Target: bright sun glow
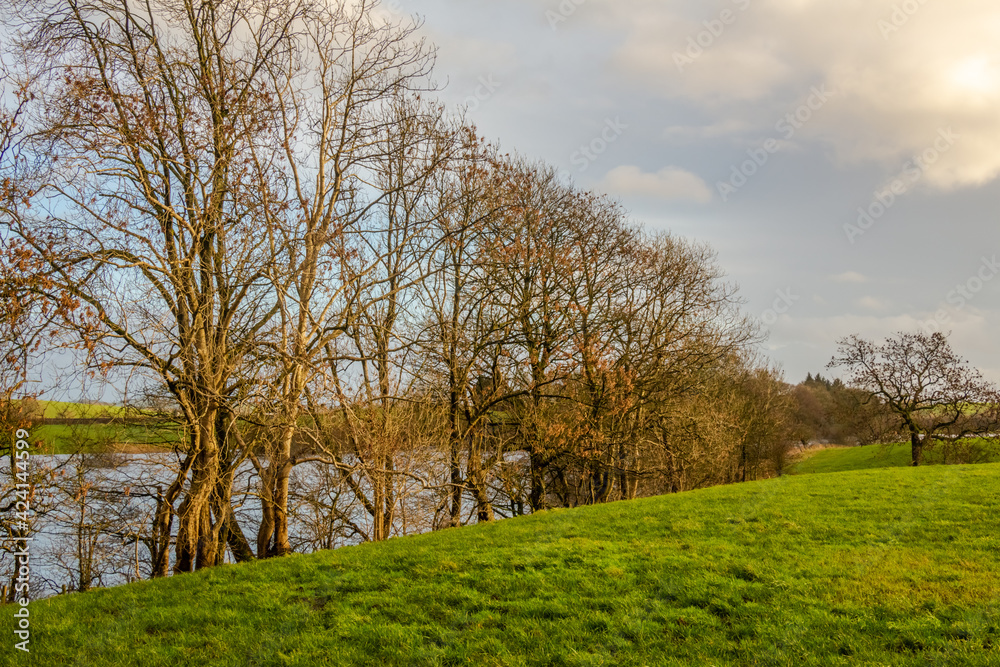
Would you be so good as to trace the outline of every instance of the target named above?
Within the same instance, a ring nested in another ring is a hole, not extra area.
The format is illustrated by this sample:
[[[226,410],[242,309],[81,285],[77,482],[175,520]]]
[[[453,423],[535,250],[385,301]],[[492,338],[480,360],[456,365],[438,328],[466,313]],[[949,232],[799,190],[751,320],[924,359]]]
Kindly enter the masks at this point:
[[[962,61],[952,70],[951,75],[952,82],[958,87],[967,91],[981,93],[993,93],[1000,92],[1000,77],[995,63],[984,57],[977,57]]]

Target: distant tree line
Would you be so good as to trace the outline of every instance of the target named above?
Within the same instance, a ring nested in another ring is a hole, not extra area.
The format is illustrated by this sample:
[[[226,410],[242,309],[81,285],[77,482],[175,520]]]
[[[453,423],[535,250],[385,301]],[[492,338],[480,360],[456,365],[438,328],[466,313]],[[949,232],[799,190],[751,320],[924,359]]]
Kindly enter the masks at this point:
[[[818,373],[814,376],[810,372],[804,381],[792,389],[793,408],[792,413],[792,436],[800,445],[819,444],[865,445],[896,440],[899,435],[890,411],[884,403],[871,397],[870,393],[856,387],[846,385],[840,378],[828,379]]]

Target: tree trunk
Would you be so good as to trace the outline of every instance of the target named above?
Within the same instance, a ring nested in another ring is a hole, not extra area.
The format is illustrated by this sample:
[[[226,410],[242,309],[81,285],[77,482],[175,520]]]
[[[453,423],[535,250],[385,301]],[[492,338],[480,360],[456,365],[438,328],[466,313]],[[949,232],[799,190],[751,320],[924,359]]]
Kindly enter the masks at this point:
[[[259,558],[280,557],[292,552],[289,539],[288,524],[288,502],[290,478],[292,467],[291,455],[295,426],[287,426],[282,432],[277,445],[269,458],[268,465],[262,477],[262,518],[257,537],[257,552]]]
[[[392,472],[394,468],[394,463],[391,455],[380,455],[375,458],[376,469],[373,473],[371,481],[373,486],[372,505],[374,511],[371,541],[384,541],[390,537],[395,511],[395,495],[392,488]]]
[[[529,500],[533,513],[547,508],[547,495],[545,481],[545,473],[547,465],[542,454],[538,450],[539,448],[537,443],[533,443],[530,453],[530,468],[531,486]]]
[[[461,463],[461,433],[459,397],[452,380],[453,389],[450,394],[450,417],[451,423],[450,438],[450,475],[451,491],[450,526],[455,527],[461,526],[462,520],[462,507],[463,485]]]
[[[923,456],[923,449],[924,443],[919,433],[915,432],[911,432],[911,466],[916,467],[922,464]]]
[[[229,504],[223,509],[227,512],[223,529],[225,540],[231,551],[237,563],[252,561],[255,557],[247,539],[243,533],[239,525],[231,504]]]
[[[194,461],[193,453],[188,453],[175,479],[164,493],[161,488],[157,486],[157,505],[153,521],[150,541],[151,571],[151,578],[161,578],[169,575],[169,558],[174,513],[174,505],[181,492],[188,473]]]
[[[210,499],[218,478],[219,454],[215,434],[216,420],[218,409],[213,407],[205,410],[193,435],[193,448],[195,459],[188,493],[178,510],[178,531],[177,535],[175,573],[188,572],[215,564],[215,548],[209,506]]]
[[[492,522],[494,518],[493,507],[488,495],[480,455],[473,443],[475,438],[470,438],[469,457],[468,467],[469,471],[469,485],[476,502],[477,512],[477,521],[481,523]]]

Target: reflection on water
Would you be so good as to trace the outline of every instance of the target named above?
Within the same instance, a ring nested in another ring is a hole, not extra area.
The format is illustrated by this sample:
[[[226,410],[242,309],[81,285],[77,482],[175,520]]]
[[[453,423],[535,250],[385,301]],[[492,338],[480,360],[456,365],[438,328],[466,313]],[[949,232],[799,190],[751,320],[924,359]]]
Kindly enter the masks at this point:
[[[147,453],[143,454],[58,455],[33,456],[30,463],[35,471],[54,470],[54,483],[37,488],[32,505],[35,512],[31,529],[31,597],[38,598],[83,587],[113,586],[149,577],[149,552],[144,543],[156,506],[156,494],[174,481],[180,459],[173,453]],[[361,502],[346,489],[338,472],[323,463],[307,462],[292,468],[289,531],[294,550],[301,553],[359,543],[371,527],[371,518]],[[395,536],[430,531],[442,510],[447,488],[437,483],[428,484],[427,476],[413,470],[393,478],[398,501],[391,534]],[[262,515],[257,489],[257,474],[250,461],[239,465],[234,479],[232,504],[240,527],[251,545],[256,546],[256,533]],[[8,552],[0,552],[0,571],[8,582],[14,563]],[[493,491],[494,502],[500,509],[510,503],[501,491]],[[475,511],[471,499],[463,500],[463,515],[468,517]],[[371,490],[362,475],[354,477],[365,494]],[[345,458],[346,465],[354,465],[353,459]],[[406,471],[405,460],[399,468]]]

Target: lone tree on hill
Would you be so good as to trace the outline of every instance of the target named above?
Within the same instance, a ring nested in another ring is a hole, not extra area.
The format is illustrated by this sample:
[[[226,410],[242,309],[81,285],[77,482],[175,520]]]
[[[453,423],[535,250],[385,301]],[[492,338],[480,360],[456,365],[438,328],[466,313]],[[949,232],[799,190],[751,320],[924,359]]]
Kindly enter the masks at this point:
[[[918,466],[922,462],[924,450],[939,442],[954,445],[971,436],[988,436],[998,431],[998,389],[982,378],[981,374],[954,353],[943,334],[900,333],[878,345],[855,335],[839,340],[839,353],[828,363],[828,368],[845,367],[850,373],[849,382],[883,401],[899,419],[903,428],[910,435],[912,466]]]

